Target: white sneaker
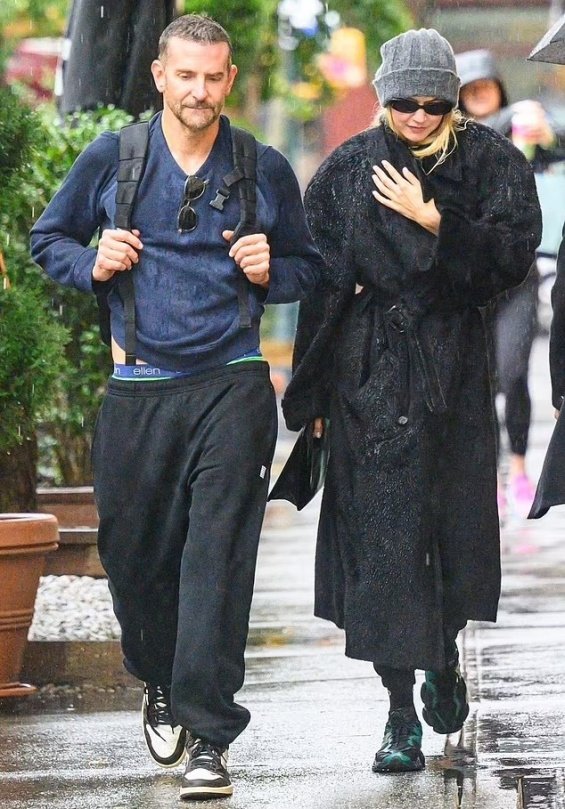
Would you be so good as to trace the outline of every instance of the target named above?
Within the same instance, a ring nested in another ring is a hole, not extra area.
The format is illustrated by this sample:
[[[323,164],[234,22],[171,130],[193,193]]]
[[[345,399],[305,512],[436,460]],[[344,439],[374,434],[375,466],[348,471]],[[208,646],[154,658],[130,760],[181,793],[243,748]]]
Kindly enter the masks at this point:
[[[161,766],[166,768],[175,767],[184,761],[186,754],[186,743],[187,733],[186,729],[174,723],[170,705],[170,687],[156,686],[146,683],[145,686],[142,707],[142,713],[144,737],[149,751],[153,759]]]
[[[180,799],[186,799],[201,800],[216,797],[227,797],[233,794],[233,788],[227,768],[228,750],[219,748],[199,738],[193,738],[189,736],[186,745],[188,758],[180,789]]]

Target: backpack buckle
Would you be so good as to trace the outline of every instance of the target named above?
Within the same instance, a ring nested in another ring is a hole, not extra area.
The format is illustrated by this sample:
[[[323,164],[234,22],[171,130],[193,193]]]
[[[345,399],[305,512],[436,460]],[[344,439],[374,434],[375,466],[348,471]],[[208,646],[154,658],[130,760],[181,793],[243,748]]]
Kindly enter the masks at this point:
[[[211,207],[219,211],[223,212],[225,203],[229,198],[230,194],[230,190],[224,186],[222,186],[217,190],[215,198],[209,203]]]

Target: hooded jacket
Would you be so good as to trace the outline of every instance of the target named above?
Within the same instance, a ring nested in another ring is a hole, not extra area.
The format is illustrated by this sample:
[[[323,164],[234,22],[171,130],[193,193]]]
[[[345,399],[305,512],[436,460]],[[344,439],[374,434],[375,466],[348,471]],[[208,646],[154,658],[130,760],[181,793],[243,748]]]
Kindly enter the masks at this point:
[[[455,56],[457,71],[461,81],[460,90],[472,82],[487,79],[493,80],[498,84],[501,95],[501,110],[484,122],[506,135],[505,128],[510,126],[512,111],[508,109],[509,104],[506,89],[492,53],[485,49],[464,52]],[[497,116],[504,111],[499,120]],[[468,113],[460,104],[463,112]]]

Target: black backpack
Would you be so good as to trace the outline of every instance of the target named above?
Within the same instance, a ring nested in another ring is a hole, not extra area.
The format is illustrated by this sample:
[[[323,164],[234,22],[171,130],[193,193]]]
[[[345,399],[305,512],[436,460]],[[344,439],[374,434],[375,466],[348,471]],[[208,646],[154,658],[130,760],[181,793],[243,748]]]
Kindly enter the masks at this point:
[[[240,128],[231,126],[234,169],[224,177],[211,206],[221,211],[231,192],[232,187],[237,183],[240,203],[240,220],[234,232],[232,243],[242,236],[257,232],[256,213],[256,174],[257,152],[256,140],[252,134]],[[130,230],[132,213],[135,205],[138,189],[146,164],[149,136],[149,121],[131,124],[122,128],[119,134],[119,157],[117,181],[115,227]],[[117,287],[124,306],[126,365],[136,365],[136,340],[134,270],[118,274]],[[110,311],[107,298],[108,290],[100,287],[96,293],[98,305],[101,336],[104,343],[111,346]],[[249,282],[241,271],[238,275],[238,299],[240,327],[249,328],[251,324],[248,297]]]

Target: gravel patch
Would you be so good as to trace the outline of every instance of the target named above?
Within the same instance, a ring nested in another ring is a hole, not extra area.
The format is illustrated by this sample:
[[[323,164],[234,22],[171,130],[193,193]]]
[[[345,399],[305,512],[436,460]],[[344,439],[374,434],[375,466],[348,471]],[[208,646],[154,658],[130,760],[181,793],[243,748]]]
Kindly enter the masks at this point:
[[[54,575],[41,578],[35,604],[34,616],[28,635],[29,640],[36,641],[106,641],[120,638],[120,629],[112,609],[112,602],[107,580],[84,576]]]

